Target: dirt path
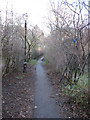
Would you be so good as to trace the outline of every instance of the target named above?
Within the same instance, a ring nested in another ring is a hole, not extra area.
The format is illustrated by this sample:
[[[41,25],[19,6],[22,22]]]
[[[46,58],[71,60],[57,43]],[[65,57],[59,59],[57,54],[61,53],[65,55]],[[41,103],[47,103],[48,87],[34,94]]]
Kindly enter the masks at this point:
[[[35,101],[34,116],[34,118],[59,118],[59,109],[55,102],[55,100],[52,96],[51,98],[53,91],[52,87],[48,80],[48,78],[44,69],[41,63],[42,62],[41,59],[40,59],[37,64],[36,69],[36,76],[35,91],[35,99],[34,97]]]

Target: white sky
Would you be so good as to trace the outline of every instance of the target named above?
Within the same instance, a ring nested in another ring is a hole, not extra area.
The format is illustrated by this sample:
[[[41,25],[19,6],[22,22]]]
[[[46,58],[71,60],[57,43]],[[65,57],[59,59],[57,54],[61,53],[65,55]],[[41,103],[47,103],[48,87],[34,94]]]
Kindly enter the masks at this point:
[[[20,14],[20,15],[26,13],[28,14],[28,20],[30,24],[35,25],[37,24],[40,28],[41,29],[43,29],[41,30],[46,29],[45,26],[45,17],[48,16],[49,1],[50,0],[0,0],[0,9],[4,11],[6,10],[6,5],[7,5],[9,10],[11,10],[11,6],[13,2],[13,12]],[[45,30],[43,30],[45,31],[47,30]]]
[[[26,13],[27,13],[29,17],[28,18],[29,23],[33,25],[37,25],[36,24],[41,28],[39,29],[45,30],[43,31],[47,33],[48,31],[45,26],[46,26],[45,21],[46,21],[45,17],[48,17],[49,11],[48,12],[50,3],[49,1],[51,0],[0,0],[0,10],[1,10],[5,11],[3,13],[5,12],[7,3],[8,3],[8,9],[11,10],[11,6],[13,3],[13,12],[16,13],[21,14],[19,15]],[[68,0],[69,2],[74,0]],[[56,1],[58,0],[53,0]],[[89,0],[85,0],[87,1]]]

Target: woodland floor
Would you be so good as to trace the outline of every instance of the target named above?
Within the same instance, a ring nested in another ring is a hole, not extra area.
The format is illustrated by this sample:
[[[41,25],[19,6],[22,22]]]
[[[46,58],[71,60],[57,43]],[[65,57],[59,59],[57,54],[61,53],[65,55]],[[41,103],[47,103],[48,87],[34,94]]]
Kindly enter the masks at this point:
[[[4,78],[3,76],[2,83],[2,93],[3,97],[2,112],[2,117],[5,118],[31,118],[33,117],[34,99],[34,90],[35,74],[34,76],[35,72],[35,67],[32,67],[31,69],[30,65],[28,65],[27,72],[28,73],[23,73],[22,71],[18,72],[15,72],[11,74],[7,75]]]
[[[52,69],[50,66],[46,66],[44,65],[45,68],[47,72],[47,74],[49,78],[50,83],[51,83],[55,93],[54,92],[55,95],[54,96],[56,100],[56,103],[59,107],[60,108],[59,113],[60,115],[64,113],[65,113],[64,116],[65,114],[65,118],[76,118],[81,119],[79,118],[84,118],[85,120],[88,119],[89,116],[87,112],[84,111],[86,110],[83,110],[77,103],[76,105],[73,101],[72,102],[68,96],[68,98],[65,96],[63,96],[61,95],[62,91],[60,87],[60,84],[64,84],[59,82],[59,81],[61,77],[60,73],[57,73],[53,70]]]
[[[15,72],[11,74],[4,76],[2,82],[2,91],[3,99],[2,110],[2,114],[3,118],[33,118],[35,108],[36,110],[38,106],[35,106],[35,95],[35,90],[36,72],[36,66],[32,67],[31,68],[29,64],[28,66],[27,73],[19,72]],[[43,65],[41,66],[44,67],[45,72],[46,71],[48,79],[52,87],[53,91],[52,93],[53,93],[50,97],[56,100],[56,104],[59,108],[59,114],[60,118],[81,118],[81,117],[85,118],[86,117],[87,119],[87,116],[83,110],[82,112],[82,110],[78,105],[71,102],[69,102],[68,98],[62,97],[60,93],[61,93],[60,84],[58,81],[58,80],[60,76],[59,73],[57,76],[54,71],[52,71],[50,67],[47,67]]]

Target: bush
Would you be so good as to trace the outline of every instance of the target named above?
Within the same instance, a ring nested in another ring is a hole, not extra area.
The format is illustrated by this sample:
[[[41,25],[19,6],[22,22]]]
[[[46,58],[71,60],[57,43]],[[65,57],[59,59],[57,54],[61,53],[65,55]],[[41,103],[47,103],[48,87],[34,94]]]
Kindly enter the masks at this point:
[[[68,96],[70,101],[74,102],[81,105],[82,106],[87,107],[88,105],[88,81],[86,76],[87,76],[86,72],[80,79],[77,84],[77,85],[70,86],[69,84],[65,86],[66,85],[62,85],[62,95],[67,96]]]

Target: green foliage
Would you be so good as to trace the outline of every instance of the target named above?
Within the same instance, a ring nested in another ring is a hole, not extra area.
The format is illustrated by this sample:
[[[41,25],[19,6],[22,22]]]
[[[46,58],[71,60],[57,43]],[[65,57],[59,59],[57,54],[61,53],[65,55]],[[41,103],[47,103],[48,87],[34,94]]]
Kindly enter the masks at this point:
[[[80,79],[77,84],[78,85],[74,85],[70,86],[69,84],[65,86],[64,84],[62,87],[62,95],[67,96],[71,99],[70,100],[76,103],[80,103],[79,104],[87,106],[88,104],[88,82],[87,75],[86,72],[83,76],[82,75]]]
[[[17,76],[16,75],[16,79],[20,80],[18,79],[22,79],[26,76],[24,75],[21,76],[21,75]]]
[[[45,58],[43,62],[44,65],[48,65],[49,63],[49,61]]]
[[[78,84],[80,84],[80,88],[81,87],[84,89],[88,90],[88,74],[86,72],[84,75],[80,77]]]
[[[29,63],[32,67],[33,66],[37,64],[37,60],[33,59],[29,61]]]

